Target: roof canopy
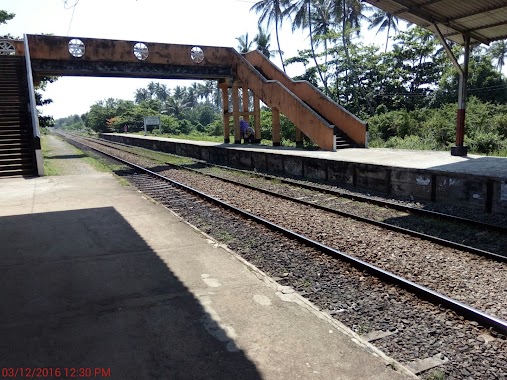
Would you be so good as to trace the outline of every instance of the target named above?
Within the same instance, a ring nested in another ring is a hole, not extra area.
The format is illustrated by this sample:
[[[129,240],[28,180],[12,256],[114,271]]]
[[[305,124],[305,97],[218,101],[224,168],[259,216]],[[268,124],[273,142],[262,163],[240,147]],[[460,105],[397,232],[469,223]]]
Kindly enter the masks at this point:
[[[490,42],[507,38],[507,0],[363,0],[395,16],[430,30],[436,33],[436,25],[445,38],[464,45],[464,33],[470,33],[471,43],[480,43],[489,44]]]

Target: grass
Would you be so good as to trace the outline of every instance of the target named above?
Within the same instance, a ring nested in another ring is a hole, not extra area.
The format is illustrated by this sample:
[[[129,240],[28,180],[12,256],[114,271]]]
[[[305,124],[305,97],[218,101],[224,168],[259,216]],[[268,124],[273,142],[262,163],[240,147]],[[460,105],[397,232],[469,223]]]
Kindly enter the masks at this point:
[[[235,239],[234,238],[232,235],[225,231],[220,231],[214,235],[214,238],[218,241],[226,244],[231,241]]]
[[[55,176],[60,174],[59,170],[55,164],[53,159],[49,158],[49,157],[53,155],[53,153],[51,149],[49,149],[47,145],[49,145],[44,141],[47,141],[47,137],[43,134],[41,137],[41,145],[43,157],[44,174],[47,176]]]
[[[443,370],[439,369],[432,369],[428,374],[423,377],[423,379],[428,380],[445,380],[446,378],[445,372]]]
[[[195,132],[188,134],[177,134],[159,133],[157,132],[153,133],[147,132],[147,136],[161,137],[179,139],[191,140],[196,141],[200,141],[219,142],[219,143],[223,142],[223,136],[212,136],[205,133],[201,133]],[[144,135],[144,130],[139,132],[135,132],[132,134]]]

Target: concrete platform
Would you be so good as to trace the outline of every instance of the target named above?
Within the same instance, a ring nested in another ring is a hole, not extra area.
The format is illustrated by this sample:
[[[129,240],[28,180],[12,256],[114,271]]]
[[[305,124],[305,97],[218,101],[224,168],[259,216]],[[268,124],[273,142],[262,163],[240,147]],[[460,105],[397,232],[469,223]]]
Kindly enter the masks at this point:
[[[0,363],[3,368],[59,368],[62,373],[82,368],[98,375],[87,378],[138,379],[401,379],[413,378],[401,367],[395,372],[397,365],[339,323],[316,309],[289,289],[283,288],[227,250],[219,246],[161,206],[153,203],[129,186],[123,186],[110,174],[85,171],[81,174],[27,179],[0,179],[0,285]]]
[[[391,196],[408,198],[418,201],[427,201],[447,203],[492,213],[507,214],[507,158],[472,155],[465,157],[451,156],[450,152],[423,151],[392,149],[345,149],[334,152],[318,151],[309,151],[293,148],[213,143],[117,133],[103,135],[111,140],[204,160],[213,163],[228,165],[311,179],[329,181],[366,190],[381,192]]]

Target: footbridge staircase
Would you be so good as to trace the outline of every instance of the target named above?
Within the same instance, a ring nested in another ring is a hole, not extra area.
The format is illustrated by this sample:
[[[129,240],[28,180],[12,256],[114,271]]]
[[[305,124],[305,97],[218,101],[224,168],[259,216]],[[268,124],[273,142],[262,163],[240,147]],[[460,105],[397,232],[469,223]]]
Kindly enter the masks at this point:
[[[34,137],[31,117],[29,107],[29,93],[25,57],[8,54],[1,54],[0,60],[0,176],[33,176],[37,174],[36,147],[40,148],[39,139]]]

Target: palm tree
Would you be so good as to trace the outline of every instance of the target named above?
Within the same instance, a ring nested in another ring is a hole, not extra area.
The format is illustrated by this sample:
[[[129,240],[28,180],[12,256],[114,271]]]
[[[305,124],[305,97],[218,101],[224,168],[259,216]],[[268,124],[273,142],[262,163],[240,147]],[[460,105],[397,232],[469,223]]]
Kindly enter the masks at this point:
[[[169,97],[167,102],[166,103],[166,110],[177,118],[180,119],[184,113],[190,106],[189,101],[186,99],[173,96]]]
[[[271,35],[269,34],[260,27],[262,26],[258,26],[258,34],[255,36],[254,41],[257,45],[257,50],[259,50],[265,57],[269,59],[272,55],[272,52],[269,50],[270,46],[270,41]]]
[[[252,50],[252,47],[253,41],[249,41],[248,34],[247,32],[246,34],[236,38],[239,44],[238,47],[238,51],[243,54],[248,52],[248,51]]]
[[[370,24],[368,27],[369,31],[374,28],[378,28],[376,34],[383,31],[387,28],[387,35],[386,39],[385,52],[387,52],[388,43],[390,31],[392,28],[396,32],[398,32],[398,18],[391,14],[381,10],[378,10],[369,18]]]
[[[350,56],[349,46],[351,42],[350,37],[354,29],[357,36],[360,34],[360,22],[364,17],[363,12],[365,8],[364,4],[359,0],[334,0],[332,3],[332,9],[336,22],[341,22],[342,32],[342,41],[347,64],[351,71],[355,81],[361,95],[366,101],[370,109],[370,114],[373,114],[374,110],[369,99],[366,95],[362,87],[358,76]],[[359,111],[359,101],[357,91],[357,89],[354,90],[354,95],[356,106],[356,111]]]
[[[314,34],[312,29],[313,25],[312,8],[312,3],[319,3],[311,0],[296,0],[288,6],[285,12],[286,16],[294,15],[293,26],[293,31],[297,28],[304,28],[309,27],[309,32],[310,42],[312,54],[313,59],[320,78],[325,90],[326,95],[330,94],[329,93],[327,83],[324,79],[321,68],[317,60],[315,51],[314,46],[313,34]]]
[[[279,40],[279,25],[281,25],[284,17],[284,13],[282,8],[287,4],[288,0],[260,0],[252,6],[250,10],[253,10],[257,13],[261,13],[258,23],[260,25],[266,20],[266,27],[268,27],[273,20],[275,24],[275,33],[277,41],[278,51],[281,60],[283,71],[286,72]]]
[[[135,103],[139,104],[140,103],[143,101],[145,101],[151,99],[151,95],[148,90],[144,88],[140,88],[135,91],[134,97],[135,99]]]
[[[336,25],[332,13],[332,4],[333,0],[315,0],[315,10],[312,15],[312,20],[314,27],[314,35],[319,38],[314,42],[317,47],[323,40],[324,48],[324,62],[326,69],[328,64],[328,44],[330,40],[334,40],[336,37],[333,38],[329,36],[336,33],[333,32]],[[325,83],[324,85],[327,90],[328,77],[327,73],[324,77]]]
[[[204,98],[206,103],[210,103],[210,97],[213,93],[216,86],[215,87],[215,82],[212,80],[206,80],[203,84],[199,84],[197,92],[198,97],[200,98]]]
[[[505,59],[507,55],[507,44],[505,40],[503,40],[492,43],[488,51],[493,59],[496,60],[497,64],[497,68],[500,72],[501,71],[505,63]]]
[[[168,98],[170,94],[170,89],[168,89],[166,85],[162,84],[161,84],[157,82],[157,84],[155,90],[155,97],[162,102],[165,102]]]

